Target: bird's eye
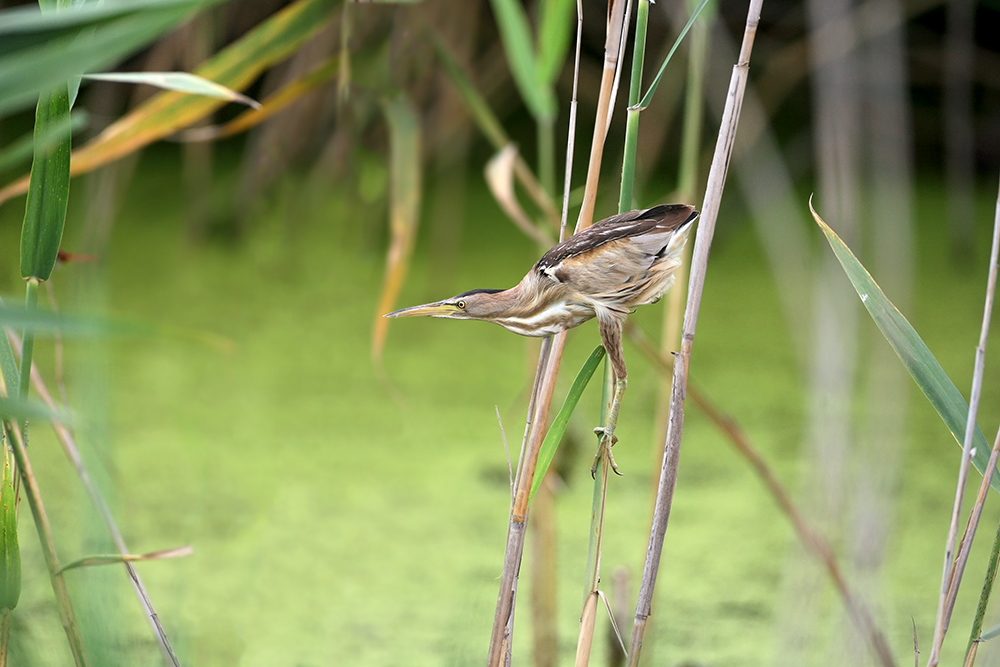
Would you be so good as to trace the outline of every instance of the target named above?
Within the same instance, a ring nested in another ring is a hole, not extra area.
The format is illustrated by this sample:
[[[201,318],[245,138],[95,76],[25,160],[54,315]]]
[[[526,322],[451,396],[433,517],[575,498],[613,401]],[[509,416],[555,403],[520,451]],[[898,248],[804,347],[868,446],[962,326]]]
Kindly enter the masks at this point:
[[[461,300],[457,302],[457,307],[463,310],[466,308],[466,302],[463,300]]]

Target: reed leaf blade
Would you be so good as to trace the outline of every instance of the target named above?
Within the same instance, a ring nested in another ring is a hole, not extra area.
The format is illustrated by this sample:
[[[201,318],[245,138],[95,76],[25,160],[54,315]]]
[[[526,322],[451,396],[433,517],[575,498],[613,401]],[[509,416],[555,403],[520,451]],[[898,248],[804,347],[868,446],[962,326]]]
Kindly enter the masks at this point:
[[[240,103],[258,110],[261,105],[251,98],[226,87],[209,80],[187,72],[109,72],[84,75],[84,79],[103,81],[150,85],[161,89],[215,98]]]
[[[969,407],[964,398],[917,332],[908,321],[886,296],[873,278],[841,239],[825,222],[813,208],[810,201],[810,209],[815,220],[873,320],[918,386],[961,447],[963,443]],[[990,455],[990,448],[978,424],[973,439],[972,462],[981,475],[986,469]],[[995,471],[989,483],[993,489],[1000,492],[1000,473]]]
[[[245,89],[266,69],[283,60],[323,27],[330,19],[338,0],[298,0],[272,16],[235,42],[216,54],[195,71],[198,76],[237,91]],[[113,124],[90,142],[73,152],[71,172],[73,176],[89,172],[132,153],[203,118],[225,104],[223,100],[166,91],[153,97]],[[27,179],[21,179],[0,190],[0,203],[26,191]]]
[[[38,139],[32,163],[25,214],[22,227],[20,265],[22,278],[48,279],[56,262],[66,217],[69,192],[71,137],[69,121],[69,99],[67,87],[64,83],[51,91],[42,94],[37,105],[35,121],[35,135]],[[60,134],[43,143],[53,128],[62,128]]]
[[[538,81],[551,86],[558,77],[568,50],[572,28],[575,24],[575,16],[576,4],[574,0],[543,0],[540,4],[540,12],[538,36],[538,51],[536,67]]]
[[[378,304],[373,333],[372,353],[374,361],[379,362],[390,320],[383,318],[383,314],[391,311],[407,274],[418,225],[421,194],[421,147],[420,120],[413,106],[405,95],[401,94],[385,104],[384,109],[390,133],[390,230],[391,238],[384,281]]]
[[[570,419],[581,397],[584,390],[589,383],[605,354],[604,346],[598,346],[591,354],[585,362],[573,383],[562,406],[553,421],[542,443],[537,460],[536,468],[529,497],[529,503],[540,486],[551,463],[554,458],[556,450],[564,435]]]
[[[555,117],[556,109],[555,97],[550,87],[539,78],[539,70],[532,41],[532,35],[528,18],[519,0],[491,0],[491,2],[512,76],[525,103],[535,120],[550,120]]]

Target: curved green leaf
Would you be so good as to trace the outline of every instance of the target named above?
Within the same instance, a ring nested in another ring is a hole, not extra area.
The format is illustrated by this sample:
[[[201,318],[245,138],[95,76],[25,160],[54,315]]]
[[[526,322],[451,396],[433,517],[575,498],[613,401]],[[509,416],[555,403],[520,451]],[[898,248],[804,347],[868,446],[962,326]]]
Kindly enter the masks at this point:
[[[175,26],[198,8],[216,3],[220,0],[131,0],[127,2],[82,5],[60,11],[42,12],[36,7],[22,7],[0,10],[0,114],[29,105],[40,93],[86,72],[109,66]]]
[[[542,0],[540,7],[539,29],[538,33],[537,80],[545,84],[551,86],[558,77],[565,59],[575,21],[576,4],[574,0]]]
[[[529,501],[536,493],[555,455],[556,450],[564,435],[570,418],[578,403],[584,390],[594,374],[605,353],[603,346],[598,346],[587,359],[578,374],[561,408],[552,423],[542,443],[536,465]]]
[[[695,21],[708,3],[710,0],[701,0],[675,41],[660,67],[654,79],[646,93],[642,98],[638,105],[640,109],[644,109],[648,107],[657,88],[668,63],[669,63],[680,44]]]
[[[969,407],[964,398],[916,331],[885,295],[872,277],[837,234],[818,215],[810,203],[810,209],[815,220],[825,235],[836,256],[872,318],[923,393],[961,446],[964,440]],[[981,474],[985,471],[989,460],[991,449],[977,424],[972,445],[975,450],[972,461]],[[1000,493],[1000,473],[995,470],[989,485]]]

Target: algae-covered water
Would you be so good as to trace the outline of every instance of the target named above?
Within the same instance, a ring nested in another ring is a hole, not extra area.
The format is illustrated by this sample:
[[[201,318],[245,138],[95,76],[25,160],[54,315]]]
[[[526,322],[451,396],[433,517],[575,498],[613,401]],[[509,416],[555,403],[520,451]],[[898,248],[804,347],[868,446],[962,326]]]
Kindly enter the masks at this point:
[[[81,416],[81,440],[111,443],[87,450],[90,464],[105,482],[129,545],[137,553],[191,544],[194,556],[137,565],[184,664],[213,666],[412,665],[482,664],[489,638],[506,530],[509,495],[506,458],[495,405],[513,451],[519,443],[531,363],[526,341],[494,325],[436,320],[394,321],[385,351],[383,380],[370,361],[370,337],[383,266],[384,213],[346,205],[342,194],[284,196],[268,204],[241,244],[189,243],[184,232],[185,207],[168,179],[144,178],[132,188],[105,261],[106,293],[88,296],[116,317],[153,324],[159,333],[68,345],[68,391]],[[820,580],[815,664],[837,664],[841,609],[818,567],[803,564],[794,534],[754,473],[697,410],[689,405],[681,467],[647,648],[648,665],[782,665],[788,602],[798,594],[783,573],[796,567]],[[750,223],[734,216],[719,223],[692,361],[693,381],[739,422],[791,491],[800,492],[806,387],[768,269]],[[908,428],[882,579],[864,586],[901,665],[912,660],[912,619],[924,650],[929,649],[959,448],[926,402],[909,383]],[[971,270],[957,270],[947,259],[939,193],[926,187],[921,199],[915,307],[908,315],[963,392],[967,392],[981,315],[987,245]],[[636,348],[626,345],[630,377],[615,456],[624,475],[610,482],[603,578],[625,567],[634,593],[646,546],[652,489],[653,405],[658,380]],[[484,192],[470,192],[461,255],[452,276],[434,279],[423,240],[399,305],[419,303],[473,288],[512,286],[533,262],[535,250],[504,219]],[[564,663],[571,659],[583,586],[592,485],[587,473],[600,395],[590,387],[573,426],[584,444],[558,500],[559,620]],[[157,665],[159,655],[123,572],[116,566],[67,574],[101,664]],[[109,547],[53,438],[38,424],[30,447],[65,561]],[[20,524],[27,583],[15,616],[13,664],[69,664],[26,506]],[[965,644],[998,508],[989,503],[946,648],[946,664],[957,664]],[[0,227],[1,291],[16,295],[17,207],[6,207]],[[598,341],[596,325],[588,323],[571,335],[558,397]],[[515,634],[515,664],[530,664],[530,579],[524,567]],[[989,439],[1000,414],[996,366],[988,365],[980,422]],[[62,305],[71,306],[80,284],[94,269],[70,264],[56,275]],[[656,331],[661,315],[657,305],[634,315],[647,331]],[[802,313],[797,326],[809,327],[813,313]],[[875,330],[863,315],[862,337]],[[602,640],[594,664],[604,664]]]

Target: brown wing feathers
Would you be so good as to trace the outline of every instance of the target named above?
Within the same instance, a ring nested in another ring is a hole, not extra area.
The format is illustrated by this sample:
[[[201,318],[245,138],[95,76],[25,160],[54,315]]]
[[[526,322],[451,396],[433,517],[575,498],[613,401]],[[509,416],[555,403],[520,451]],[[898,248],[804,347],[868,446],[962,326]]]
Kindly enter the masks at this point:
[[[697,215],[692,206],[682,204],[658,205],[649,209],[628,212],[610,217],[597,223],[550,249],[537,263],[538,270],[543,271],[556,266],[565,259],[581,254],[615,240],[644,234],[654,229],[666,232],[677,229]]]

